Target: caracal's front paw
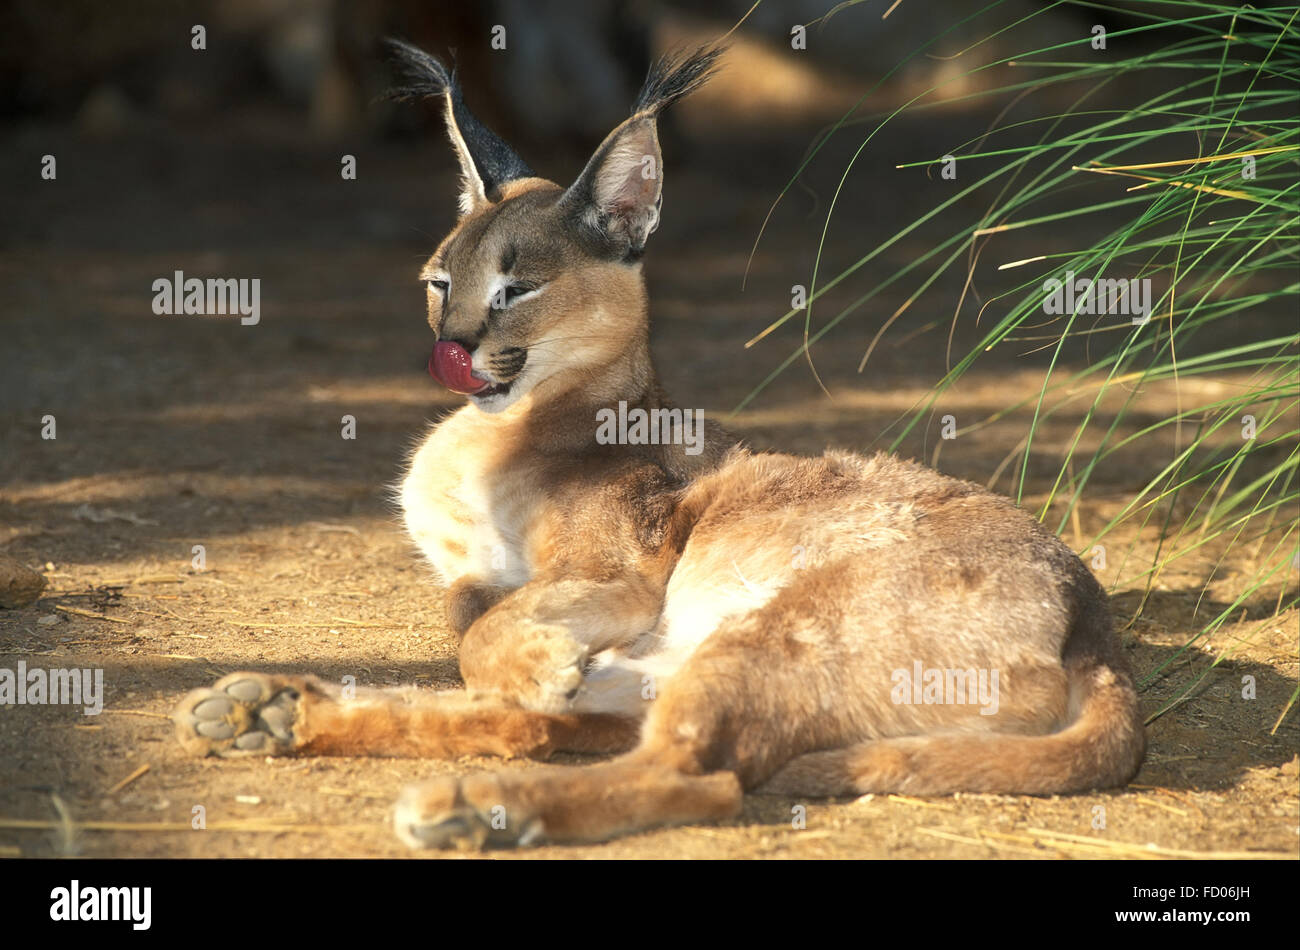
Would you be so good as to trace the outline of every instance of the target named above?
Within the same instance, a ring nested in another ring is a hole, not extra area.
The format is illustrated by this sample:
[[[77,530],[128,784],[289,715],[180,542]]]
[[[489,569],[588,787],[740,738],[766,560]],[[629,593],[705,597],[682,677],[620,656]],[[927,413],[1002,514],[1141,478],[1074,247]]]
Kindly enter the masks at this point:
[[[294,726],[298,718],[301,690],[287,678],[256,673],[238,672],[222,678],[211,688],[195,689],[183,699],[173,714],[177,737],[186,749],[195,754],[229,757],[245,755],[280,755],[292,751],[295,743]]]
[[[588,658],[586,649],[565,632],[546,628],[530,631],[522,638],[500,643],[482,662],[466,670],[463,656],[462,669],[467,685],[472,693],[488,696],[538,712],[557,714],[567,711],[583,686],[583,674]]]
[[[526,707],[540,712],[559,713],[568,709],[582,687],[588,656],[586,649],[565,633],[552,633],[525,644],[520,658],[528,666],[528,677],[520,698]]]
[[[541,821],[508,802],[494,773],[479,773],[462,778],[444,777],[407,787],[397,801],[394,817],[394,827],[399,838],[411,848],[432,849],[479,850],[490,847],[511,847],[538,844],[544,839]]]

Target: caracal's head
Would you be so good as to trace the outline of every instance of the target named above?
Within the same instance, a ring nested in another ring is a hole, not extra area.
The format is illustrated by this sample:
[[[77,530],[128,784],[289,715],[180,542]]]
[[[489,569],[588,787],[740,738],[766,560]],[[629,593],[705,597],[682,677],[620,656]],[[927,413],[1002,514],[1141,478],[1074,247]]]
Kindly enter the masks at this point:
[[[462,171],[459,220],[419,273],[427,288],[428,321],[437,339],[428,367],[432,376],[451,390],[465,394],[483,412],[501,412],[533,391],[558,393],[585,384],[647,337],[647,306],[640,262],[647,240],[658,224],[662,196],[661,155],[655,121],[662,108],[703,84],[721,52],[717,48],[659,61],[652,69],[629,117],[606,137],[575,181],[567,187],[535,176],[518,155],[466,110],[455,75],[433,57],[405,43],[389,41],[405,83],[391,94],[396,99],[439,97],[443,101],[448,132]]]

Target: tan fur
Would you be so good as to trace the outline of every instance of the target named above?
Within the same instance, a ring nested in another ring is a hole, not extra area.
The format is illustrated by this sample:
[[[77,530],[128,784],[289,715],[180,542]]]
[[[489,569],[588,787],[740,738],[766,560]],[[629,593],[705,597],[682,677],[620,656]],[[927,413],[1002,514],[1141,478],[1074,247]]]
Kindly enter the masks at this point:
[[[1144,742],[1133,683],[1112,631],[1104,592],[1076,556],[1028,515],[980,488],[892,456],[753,454],[711,426],[701,455],[688,455],[682,445],[601,445],[596,441],[596,412],[624,400],[631,409],[668,407],[650,363],[646,290],[636,258],[601,256],[562,213],[568,192],[530,177],[505,184],[495,202],[478,200],[434,253],[422,273],[447,279],[448,291],[429,290],[429,322],[437,334],[473,347],[475,373],[509,388],[505,396],[476,397],[431,430],[413,455],[399,494],[410,535],[448,588],[448,617],[459,634],[464,694],[374,693],[350,700],[312,680],[238,674],[186,698],[177,712],[178,734],[193,750],[221,754],[548,755],[553,749],[629,752],[607,763],[445,779],[405,792],[396,814],[399,835],[421,846],[596,839],[654,825],[715,819],[736,813],[743,788],[801,795],[982,792],[1052,794],[1125,783],[1141,763]],[[968,702],[899,703],[893,673],[918,663],[931,670],[998,672],[996,712]],[[658,214],[659,189],[616,180],[633,166],[617,129],[588,168],[602,191],[638,202],[624,226],[633,232]],[[542,290],[500,313],[487,304],[503,263]],[[659,152],[651,118],[625,122],[632,143]],[[528,353],[515,376],[493,371],[514,348]]]

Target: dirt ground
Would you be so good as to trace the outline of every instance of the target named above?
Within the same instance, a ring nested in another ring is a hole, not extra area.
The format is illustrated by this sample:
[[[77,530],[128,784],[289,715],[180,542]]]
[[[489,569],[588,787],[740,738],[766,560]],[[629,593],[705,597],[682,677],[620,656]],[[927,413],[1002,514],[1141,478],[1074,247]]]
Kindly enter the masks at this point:
[[[250,115],[221,127],[141,128],[132,137],[90,142],[57,125],[11,131],[0,153],[0,180],[9,183],[0,270],[4,293],[0,439],[0,552],[45,569],[50,588],[35,607],[0,612],[0,666],[103,668],[107,699],[98,718],[61,706],[0,706],[0,856],[407,856],[389,829],[390,805],[403,784],[434,774],[498,767],[498,762],[335,759],[193,760],[182,753],[166,716],[183,693],[236,669],[304,672],[365,685],[456,686],[458,669],[437,586],[408,543],[387,494],[415,437],[454,400],[423,373],[430,342],[416,269],[451,221],[454,182],[441,140],[360,147],[358,181],[338,179],[339,147],[304,140],[270,116]],[[928,801],[892,796],[818,803],[750,795],[741,818],[720,825],[653,831],[594,847],[545,847],[499,857],[738,858],[1298,856],[1300,730],[1295,709],[1272,731],[1298,679],[1296,611],[1273,615],[1281,585],[1265,588],[1210,640],[1179,651],[1198,627],[1232,600],[1254,549],[1247,545],[1216,568],[1215,548],[1164,573],[1136,619],[1142,588],[1133,565],[1156,550],[1158,521],[1112,538],[1108,581],[1149,714],[1158,710],[1223,653],[1228,654],[1188,700],[1151,723],[1147,762],[1131,788],[1072,797],[963,796]],[[657,365],[678,402],[723,416],[797,344],[791,326],[748,351],[742,343],[786,309],[791,284],[807,280],[821,220],[806,193],[795,192],[774,215],[743,294],[740,286],[751,244],[769,204],[809,139],[795,134],[790,149],[761,152],[669,139],[664,219],[648,257]],[[830,399],[798,363],[728,425],[756,447],[815,454],[828,445],[864,450],[941,375],[957,275],[925,298],[934,333],[897,332],[856,375],[867,340],[904,298],[887,294],[814,350]],[[925,177],[891,178],[894,163],[927,155],[934,124],[898,128],[845,195],[822,267],[828,275],[928,205]],[[262,323],[248,328],[229,318],[153,316],[151,281],[176,271],[262,278]],[[964,425],[1035,389],[1044,362],[1025,345],[990,354],[942,404]],[[903,452],[984,483],[1023,436],[1033,404],[936,451],[938,422],[904,443]],[[1079,548],[1150,475],[1168,444],[1150,442],[1121,456],[1091,487],[1067,539]],[[1029,465],[1027,505],[1045,496],[1077,418],[1047,425]],[[1128,426],[1172,410],[1175,390],[1151,386]],[[878,275],[926,246],[920,232],[880,261]],[[32,170],[47,151],[60,155],[58,183],[41,183]],[[1241,380],[1184,380],[1183,399]],[[1020,257],[1038,236],[998,246],[999,260]],[[577,173],[577,159],[553,156],[546,173]],[[42,415],[57,417],[57,439],[40,438]],[[356,417],[356,440],[340,438],[342,415]],[[205,546],[206,570],[193,569],[193,545]],[[206,830],[190,827],[196,805],[205,809]],[[1255,678],[1256,698],[1242,699],[1244,676]],[[964,320],[953,351],[976,331]],[[979,126],[978,115],[944,120]]]

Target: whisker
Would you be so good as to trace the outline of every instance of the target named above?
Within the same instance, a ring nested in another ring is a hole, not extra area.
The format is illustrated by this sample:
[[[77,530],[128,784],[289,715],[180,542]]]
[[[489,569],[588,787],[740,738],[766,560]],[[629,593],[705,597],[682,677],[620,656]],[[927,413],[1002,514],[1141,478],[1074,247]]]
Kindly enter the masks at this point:
[[[549,343],[560,342],[565,342],[575,340],[592,340],[615,341],[621,338],[612,334],[586,334],[584,335],[573,335],[544,338],[540,340],[535,341],[530,345],[533,347]]]

